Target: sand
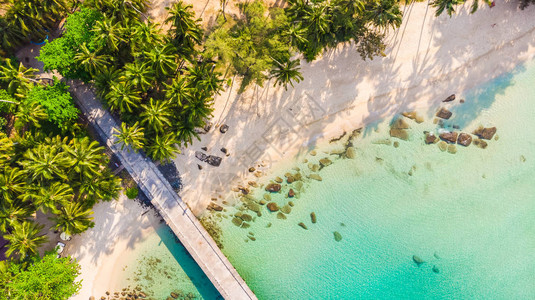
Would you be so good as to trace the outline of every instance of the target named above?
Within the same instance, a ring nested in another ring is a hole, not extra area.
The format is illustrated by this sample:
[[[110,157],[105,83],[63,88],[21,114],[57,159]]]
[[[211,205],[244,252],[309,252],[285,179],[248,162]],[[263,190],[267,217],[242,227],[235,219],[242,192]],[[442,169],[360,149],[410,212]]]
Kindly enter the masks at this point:
[[[263,87],[254,86],[239,96],[236,83],[216,98],[213,122],[215,127],[174,159],[183,181],[182,197],[197,215],[202,215],[212,199],[224,199],[231,189],[257,179],[247,170],[251,167],[266,171],[299,152],[314,148],[314,144],[338,136],[345,131],[372,124],[384,117],[416,109],[436,109],[445,98],[454,93],[461,98],[463,91],[511,70],[533,57],[535,52],[535,5],[520,11],[517,2],[498,2],[494,8],[482,7],[476,14],[470,15],[468,5],[451,18],[445,14],[436,18],[433,10],[424,3],[416,3],[405,8],[404,20],[400,29],[389,33],[386,57],[378,57],[371,61],[363,61],[353,45],[346,44],[325,53],[323,57],[311,63],[302,62],[303,81],[287,91],[280,87],[274,88],[272,82],[266,82]],[[207,153],[224,157],[220,167],[212,167],[195,158],[195,153],[203,147],[208,147]],[[226,134],[219,133],[218,127],[225,123],[230,127]],[[193,4],[197,12],[200,4],[215,5],[219,0]],[[221,150],[222,146],[229,150],[228,158]]]
[[[130,262],[137,245],[150,235],[154,233],[159,223],[159,219],[155,215],[153,211],[141,206],[140,204],[121,195],[117,201],[99,203],[94,208],[94,217],[95,227],[79,235],[73,237],[71,241],[66,242],[65,255],[69,255],[77,260],[81,267],[81,274],[78,279],[82,279],[82,288],[78,295],[71,298],[87,300],[91,295],[98,299],[108,291],[112,292],[121,291],[124,280],[123,268]]]

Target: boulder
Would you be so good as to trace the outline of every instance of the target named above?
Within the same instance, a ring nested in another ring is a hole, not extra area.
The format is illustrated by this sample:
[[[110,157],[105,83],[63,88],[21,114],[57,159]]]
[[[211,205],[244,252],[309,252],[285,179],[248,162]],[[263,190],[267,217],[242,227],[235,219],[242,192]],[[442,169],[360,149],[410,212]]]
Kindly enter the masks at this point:
[[[482,149],[484,149],[488,146],[487,142],[486,142],[483,140],[478,138],[473,141],[474,145]]]
[[[172,298],[177,299],[179,297],[177,293],[173,292],[170,293],[171,297],[174,297]]]
[[[240,227],[242,225],[243,221],[241,218],[234,217],[232,220],[232,223],[236,226]]]
[[[277,176],[277,177],[273,180],[278,183],[282,183],[283,181],[283,179]]]
[[[450,102],[454,100],[455,100],[456,97],[455,94],[453,94],[449,96],[444,100],[441,102]]]
[[[287,183],[290,184],[294,182],[295,180],[295,178],[291,175],[287,177]]]
[[[278,205],[274,202],[269,202],[267,205],[268,210],[272,212],[278,211],[279,209]]]
[[[472,136],[466,133],[460,133],[458,137],[457,142],[458,144],[466,147],[470,145],[472,141]]]
[[[323,158],[319,160],[321,167],[325,167],[331,165],[332,163],[333,162],[329,159],[327,158]]]
[[[211,155],[209,155],[206,161],[208,164],[213,166],[217,167],[221,164],[222,158],[217,156]]]
[[[219,211],[223,211],[223,207],[222,207],[219,205],[215,203],[211,202],[208,206],[207,208],[208,210]]]
[[[322,181],[322,177],[320,175],[316,174],[311,174],[307,176],[308,178],[318,181]]]
[[[451,154],[455,154],[457,151],[456,145],[452,144],[449,144],[447,148],[447,152]]]
[[[317,172],[319,170],[320,166],[318,164],[308,163],[308,168],[313,172]]]
[[[295,193],[293,189],[290,189],[288,193],[288,197],[292,198],[293,197],[295,196]]]
[[[297,224],[299,225],[299,226],[306,230],[308,229],[306,225],[302,222],[301,222]]]
[[[226,133],[228,131],[229,127],[228,125],[224,124],[219,128],[219,129],[221,133]]]
[[[439,272],[440,274],[440,270],[435,264],[432,269],[433,272],[438,274]]]
[[[348,147],[346,150],[345,154],[347,158],[352,159],[354,158],[356,153],[355,154],[355,149],[352,147]]]
[[[241,215],[241,219],[248,222],[252,221],[252,216],[248,214],[245,213]]]
[[[438,148],[443,152],[447,150],[447,148],[448,144],[446,142],[442,141],[441,140],[438,144]]]
[[[417,265],[418,266],[419,266],[425,262],[425,261],[418,256],[417,255],[413,255],[412,260],[413,258],[413,260]]]
[[[251,167],[247,170],[252,173],[253,172],[256,170],[254,167]]]
[[[393,148],[398,148],[400,144],[399,143],[398,141],[394,141],[393,146],[395,147]]]
[[[225,154],[229,153],[228,152],[228,150],[224,147],[223,147],[219,150]]]
[[[419,116],[416,112],[412,111],[413,112],[405,112],[401,114],[405,117],[413,120],[420,124],[421,123],[424,121],[423,117]]]
[[[391,128],[398,129],[409,129],[410,127],[408,123],[402,118],[398,118],[391,124]]]
[[[311,222],[315,224],[317,221],[316,215],[313,211],[310,215],[311,219]]]
[[[282,220],[286,220],[287,218],[282,212],[278,212],[277,214],[277,218]]]
[[[338,232],[337,231],[333,232],[333,233],[335,241],[339,242],[340,241],[342,240],[342,235]]]
[[[393,137],[398,138],[402,140],[408,140],[409,136],[407,131],[403,129],[391,128],[390,131],[390,136]]]
[[[496,127],[485,128],[483,127],[479,127],[478,129],[474,131],[474,134],[480,138],[481,139],[491,140],[497,130]]]
[[[290,207],[293,207],[294,205],[293,201],[289,201],[288,204]]]
[[[266,186],[265,190],[272,193],[279,192],[281,189],[281,185],[276,183],[271,183]]]
[[[438,142],[439,139],[431,132],[427,132],[429,133],[426,133],[425,139],[425,143],[428,144],[432,144]]]
[[[251,225],[246,222],[243,222],[241,226],[241,228],[245,228],[243,229],[248,228],[251,227],[249,226]]]
[[[439,135],[439,136],[442,140],[449,143],[454,144],[457,142],[458,133],[456,132],[444,132]]]
[[[436,114],[437,117],[444,119],[448,119],[452,116],[452,112],[445,108],[441,108]]]
[[[292,209],[291,210],[291,206],[287,204],[288,205],[285,205],[279,210],[285,214],[290,214]]]

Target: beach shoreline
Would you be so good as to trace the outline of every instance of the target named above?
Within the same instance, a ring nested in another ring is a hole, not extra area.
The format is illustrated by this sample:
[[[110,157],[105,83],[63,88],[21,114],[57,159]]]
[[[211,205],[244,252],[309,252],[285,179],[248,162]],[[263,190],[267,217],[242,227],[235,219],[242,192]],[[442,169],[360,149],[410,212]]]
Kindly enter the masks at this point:
[[[301,62],[301,70],[305,79],[292,89],[274,88],[269,80],[263,87],[251,87],[242,94],[236,94],[236,83],[216,98],[212,130],[177,156],[175,163],[181,175],[183,187],[181,196],[197,216],[202,215],[210,202],[221,203],[227,193],[238,186],[247,186],[248,182],[258,180],[253,172],[247,172],[252,167],[265,173],[272,167],[301,152],[313,149],[316,143],[321,143],[357,128],[372,125],[382,119],[405,111],[424,110],[433,113],[450,93],[462,98],[463,92],[520,66],[535,55],[535,19],[530,18],[535,7],[519,10],[516,2],[503,2],[493,8],[483,7],[474,14],[469,14],[469,6],[464,6],[456,15],[435,17],[433,9],[421,2],[406,6],[404,20],[400,29],[389,34],[386,57],[378,57],[370,61],[363,61],[356,51],[354,45],[345,44],[326,52],[322,58],[310,63]],[[213,167],[194,158],[196,150],[224,158],[220,167]],[[218,128],[224,124],[229,126],[228,132],[222,134]],[[226,148],[227,157],[221,148]]]

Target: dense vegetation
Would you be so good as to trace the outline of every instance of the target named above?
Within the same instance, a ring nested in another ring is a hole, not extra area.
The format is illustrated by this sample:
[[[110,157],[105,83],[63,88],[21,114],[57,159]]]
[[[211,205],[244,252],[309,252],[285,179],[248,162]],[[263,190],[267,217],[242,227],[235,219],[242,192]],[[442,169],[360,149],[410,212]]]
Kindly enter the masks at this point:
[[[205,45],[207,55],[216,57],[221,68],[243,77],[241,91],[251,82],[261,85],[268,78],[276,78],[275,83],[286,87],[303,79],[298,71],[299,60],[291,58],[300,53],[309,61],[316,59],[324,50],[336,47],[339,43],[354,42],[357,46],[357,50],[364,59],[384,54],[385,45],[384,40],[386,29],[390,27],[395,28],[400,27],[402,16],[398,2],[393,0],[371,1],[343,0],[289,0],[285,8],[271,8],[268,13],[262,1],[256,0],[252,2],[246,2],[239,5],[241,16],[234,19],[221,15],[216,26],[207,38]]]
[[[57,258],[54,252],[46,254],[42,259],[37,256],[33,257],[25,263],[20,263],[12,261],[6,261],[0,262],[0,300],[7,299],[67,299],[79,291],[81,287],[81,281],[75,282],[76,278],[79,274],[79,266],[76,262],[68,258]]]
[[[48,70],[56,69],[64,76],[93,82],[100,96],[104,99],[111,110],[118,113],[124,123],[117,135],[122,143],[137,149],[141,148],[155,160],[166,161],[178,152],[176,145],[188,146],[198,134],[198,127],[204,127],[211,114],[213,97],[221,89],[221,81],[218,74],[213,70],[213,62],[209,59],[205,59],[199,51],[203,36],[198,20],[194,19],[191,9],[180,2],[169,8],[169,18],[165,21],[170,29],[164,33],[160,31],[161,26],[145,18],[146,3],[141,0],[122,2],[93,0],[84,2],[82,8],[68,17],[65,26],[65,34],[44,46],[39,57]]]
[[[460,6],[462,6],[468,1],[464,0],[432,0],[431,5],[437,9],[435,15],[437,16],[441,15],[444,11],[451,17],[455,12],[455,9]],[[519,0],[519,5],[520,9],[524,9],[531,4],[535,4],[535,0]],[[475,13],[478,9],[480,4],[480,0],[472,0],[471,9],[471,13]],[[492,6],[493,0],[482,0],[483,3],[489,6]]]

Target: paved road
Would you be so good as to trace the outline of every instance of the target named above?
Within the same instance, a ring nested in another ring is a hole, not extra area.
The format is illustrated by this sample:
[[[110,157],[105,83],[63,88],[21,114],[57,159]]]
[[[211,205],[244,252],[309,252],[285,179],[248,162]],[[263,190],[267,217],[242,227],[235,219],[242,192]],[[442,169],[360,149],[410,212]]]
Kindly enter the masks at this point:
[[[93,90],[86,85],[79,81],[68,81],[68,85],[82,111],[105,143],[117,156],[125,168],[147,196],[172,230],[225,299],[257,299],[257,298],[217,246],[215,242],[182,200],[175,192],[151,160],[145,158],[140,154],[125,148],[123,152],[115,142],[117,138],[113,136],[113,128],[120,128],[108,111],[104,109],[97,99]]]

